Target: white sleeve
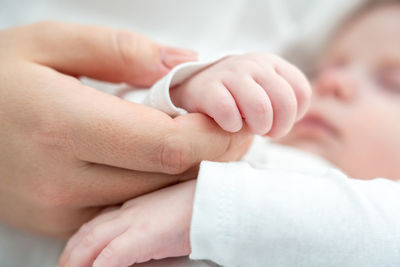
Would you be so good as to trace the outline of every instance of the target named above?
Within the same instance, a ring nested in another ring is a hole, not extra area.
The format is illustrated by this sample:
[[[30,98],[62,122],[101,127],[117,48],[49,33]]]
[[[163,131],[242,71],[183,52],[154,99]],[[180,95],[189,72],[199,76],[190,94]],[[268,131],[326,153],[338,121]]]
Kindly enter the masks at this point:
[[[255,169],[244,163],[224,163],[202,162],[197,184],[191,230],[192,259],[208,259],[224,266],[262,266],[275,267],[280,266],[313,267],[321,266],[328,267],[356,266],[369,267],[383,266],[388,267],[400,267],[400,183],[384,179],[376,179],[367,181],[351,179],[335,169],[328,169],[326,174],[317,176],[307,173],[274,169]]]
[[[171,101],[169,89],[179,84],[204,68],[230,55],[240,54],[238,52],[232,51],[232,52],[221,55],[212,59],[200,61],[189,62],[181,64],[172,69],[168,74],[154,84],[149,91],[145,90],[147,95],[143,96],[143,89],[139,92],[134,90],[130,93],[126,94],[123,98],[129,101],[144,104],[162,111],[173,117],[187,113],[184,109],[175,106]]]

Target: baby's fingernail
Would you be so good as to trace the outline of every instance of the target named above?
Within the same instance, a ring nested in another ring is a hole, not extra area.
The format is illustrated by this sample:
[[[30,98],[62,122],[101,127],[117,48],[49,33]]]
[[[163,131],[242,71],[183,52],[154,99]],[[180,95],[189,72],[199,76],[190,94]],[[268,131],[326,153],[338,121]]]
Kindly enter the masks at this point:
[[[177,65],[188,61],[193,61],[197,59],[197,54],[196,52],[191,50],[178,48],[168,47],[161,47],[159,51],[160,53],[160,58],[163,64],[168,68],[172,68]]]

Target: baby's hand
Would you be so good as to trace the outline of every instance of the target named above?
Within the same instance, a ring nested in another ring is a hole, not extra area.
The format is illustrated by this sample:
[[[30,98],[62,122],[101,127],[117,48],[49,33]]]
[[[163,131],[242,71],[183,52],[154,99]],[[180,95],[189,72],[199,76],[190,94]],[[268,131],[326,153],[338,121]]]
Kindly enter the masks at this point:
[[[277,56],[263,53],[250,53],[248,54],[228,57],[206,68],[171,90],[171,98],[175,105],[183,108],[190,112],[200,112],[209,115],[226,131],[235,132],[241,129],[244,121],[252,133],[274,137],[280,137],[289,132],[295,122],[302,117],[308,108],[311,97],[311,88],[307,79],[299,69]]]
[[[188,255],[191,253],[190,240],[190,224],[191,220],[195,187],[195,181],[191,180],[128,201],[121,208],[110,208],[81,228],[69,241],[60,259],[59,267],[103,267],[118,266],[125,267],[155,259]]]

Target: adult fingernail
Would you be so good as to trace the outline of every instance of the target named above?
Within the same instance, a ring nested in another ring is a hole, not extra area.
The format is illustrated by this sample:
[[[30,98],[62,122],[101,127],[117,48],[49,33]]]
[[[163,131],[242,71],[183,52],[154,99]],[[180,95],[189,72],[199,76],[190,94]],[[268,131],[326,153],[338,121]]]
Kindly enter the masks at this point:
[[[185,62],[197,60],[197,54],[196,52],[191,50],[178,48],[168,47],[161,47],[159,53],[160,51],[160,58],[163,64],[168,68],[172,68],[177,65]]]

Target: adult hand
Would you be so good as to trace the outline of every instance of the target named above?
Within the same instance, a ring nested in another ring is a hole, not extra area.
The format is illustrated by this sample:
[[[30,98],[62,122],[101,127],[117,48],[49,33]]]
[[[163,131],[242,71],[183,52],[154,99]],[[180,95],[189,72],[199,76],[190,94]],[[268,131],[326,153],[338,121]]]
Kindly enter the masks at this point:
[[[0,220],[15,226],[48,235],[64,237],[69,235],[100,211],[103,207],[119,203],[136,196],[188,178],[194,178],[197,174],[169,175],[182,173],[202,160],[233,159],[243,153],[248,137],[245,133],[234,135],[224,132],[210,119],[200,114],[191,114],[173,119],[159,111],[105,94],[82,84],[76,77],[84,76],[112,82],[125,82],[138,86],[149,86],[166,73],[176,64],[197,58],[193,52],[166,47],[135,33],[97,27],[73,25],[53,22],[45,22],[21,27],[0,31],[0,123]]]

